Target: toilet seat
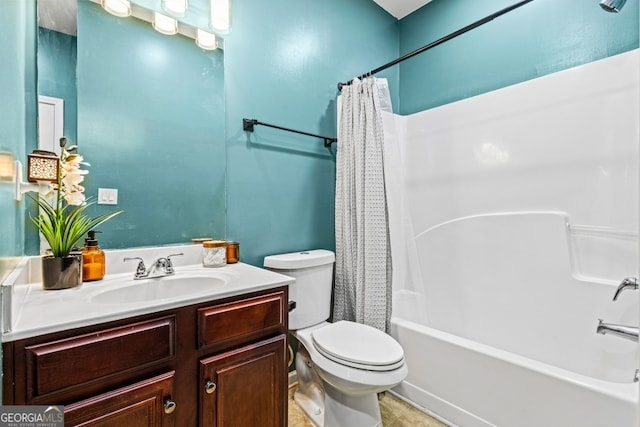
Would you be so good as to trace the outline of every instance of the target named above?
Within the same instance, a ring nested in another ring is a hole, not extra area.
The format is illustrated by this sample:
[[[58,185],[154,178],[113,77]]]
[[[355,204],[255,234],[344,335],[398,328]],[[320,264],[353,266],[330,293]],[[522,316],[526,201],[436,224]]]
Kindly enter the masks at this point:
[[[370,326],[348,321],[339,321],[314,330],[311,334],[314,348],[325,357],[339,364],[359,369],[375,371],[389,371],[397,369],[404,364],[404,355],[402,347],[390,336],[381,331]]]

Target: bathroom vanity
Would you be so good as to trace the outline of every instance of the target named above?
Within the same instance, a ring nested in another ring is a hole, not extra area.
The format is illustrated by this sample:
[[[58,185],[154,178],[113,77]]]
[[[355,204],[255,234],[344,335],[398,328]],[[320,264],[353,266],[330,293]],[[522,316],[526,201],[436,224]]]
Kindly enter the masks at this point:
[[[125,301],[130,288],[159,285],[165,278],[128,283],[128,278],[103,283],[104,289],[86,283],[81,290],[41,291],[34,284],[21,309],[13,331],[3,333],[3,405],[64,405],[65,425],[118,426],[287,426],[287,325],[288,277],[243,264],[237,264],[219,269],[177,268],[173,280],[184,276],[184,289],[189,291],[188,279],[198,276],[204,290],[207,276],[212,279],[211,290],[180,297],[176,296],[139,301]],[[57,305],[84,300],[86,304],[77,306],[75,315],[61,312]],[[117,304],[103,302],[111,299],[101,297],[118,288],[125,297]],[[43,333],[35,333],[35,319],[25,319],[21,330],[21,317],[36,315],[38,310]],[[50,310],[41,304],[50,298]],[[48,316],[55,325],[46,326]]]

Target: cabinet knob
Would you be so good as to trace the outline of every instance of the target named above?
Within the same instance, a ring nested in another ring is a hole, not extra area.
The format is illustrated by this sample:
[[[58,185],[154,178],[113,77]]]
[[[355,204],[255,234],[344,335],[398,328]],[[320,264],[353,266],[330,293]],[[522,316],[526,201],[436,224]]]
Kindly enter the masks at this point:
[[[164,412],[167,414],[171,414],[175,409],[177,405],[176,404],[173,400],[169,399],[167,399],[164,404]]]
[[[209,380],[208,380],[205,385],[205,390],[207,394],[211,394],[216,390],[217,386],[215,383]]]

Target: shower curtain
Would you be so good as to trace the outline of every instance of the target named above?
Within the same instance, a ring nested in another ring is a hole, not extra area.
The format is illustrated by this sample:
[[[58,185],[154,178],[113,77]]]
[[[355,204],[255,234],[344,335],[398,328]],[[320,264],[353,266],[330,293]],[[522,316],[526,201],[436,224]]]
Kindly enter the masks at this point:
[[[336,236],[336,263],[333,320],[350,320],[369,325],[384,331],[389,331],[392,297],[392,272],[387,193],[385,186],[384,155],[385,151],[384,140],[383,111],[392,112],[387,80],[370,77],[361,81],[356,78],[351,85],[343,87],[338,110],[338,144],[336,172],[335,228]]]

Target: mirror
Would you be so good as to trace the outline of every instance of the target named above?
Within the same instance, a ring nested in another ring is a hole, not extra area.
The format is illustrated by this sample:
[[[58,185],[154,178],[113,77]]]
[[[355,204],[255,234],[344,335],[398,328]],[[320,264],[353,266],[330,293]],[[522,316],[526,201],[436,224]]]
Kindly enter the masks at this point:
[[[77,105],[76,73],[77,51],[77,0],[65,0],[55,3],[51,0],[38,0],[37,10],[38,14],[38,48],[37,53],[39,113],[38,131],[39,137],[38,148],[58,152],[56,143],[63,134],[71,141],[77,141],[76,129]]]
[[[131,17],[119,18],[106,13],[100,5],[88,0],[38,0],[40,21],[47,18],[49,27],[77,19],[77,37],[56,29],[40,28],[38,46],[38,94],[64,100],[64,135],[78,145],[78,151],[90,165],[85,183],[86,197],[97,197],[98,188],[117,189],[117,206],[101,205],[92,206],[94,215],[122,208],[124,213],[100,226],[100,247],[115,248],[182,243],[197,237],[225,238],[225,180],[226,166],[224,96],[224,63],[222,50],[206,51],[195,45],[194,40],[181,35],[168,36],[156,32],[149,23]],[[50,122],[42,112],[39,127]]]

